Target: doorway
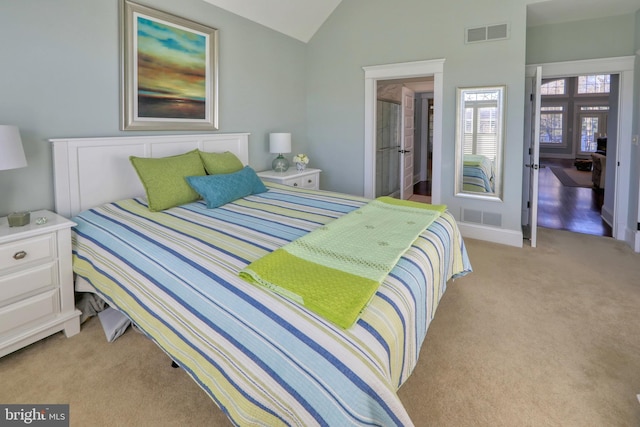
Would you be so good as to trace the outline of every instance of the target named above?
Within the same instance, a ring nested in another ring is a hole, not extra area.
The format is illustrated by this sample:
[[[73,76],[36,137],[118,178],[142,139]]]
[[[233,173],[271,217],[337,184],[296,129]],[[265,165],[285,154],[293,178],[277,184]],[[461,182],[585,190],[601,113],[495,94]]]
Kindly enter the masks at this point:
[[[433,77],[422,78],[383,80],[377,81],[376,122],[376,184],[375,197],[388,196],[430,203],[431,197],[431,172],[433,139]]]
[[[612,145],[616,145],[617,109],[613,108],[611,120],[612,128],[608,128],[610,105],[618,105],[618,75],[600,74],[549,78],[543,79],[541,87],[540,162],[538,205],[538,225],[546,228],[566,230],[578,233],[612,237],[612,226],[603,219],[602,211],[613,211],[612,197],[607,198],[606,204],[604,195],[615,194],[615,179],[605,183],[605,177],[600,178],[599,171],[606,159],[606,143],[597,143],[607,140],[607,134],[613,134]],[[610,153],[616,153],[615,146]]]
[[[368,198],[374,198],[376,189],[376,136],[377,94],[377,82],[383,80],[399,80],[418,79],[425,80],[431,78],[433,82],[433,121],[431,129],[432,139],[431,199],[433,203],[439,203],[441,199],[441,188],[440,184],[441,174],[442,126],[443,73],[444,65],[444,59],[430,60],[363,67],[365,74],[365,120],[364,127],[364,196]]]
[[[628,224],[628,213],[630,177],[630,144],[623,142],[631,140],[631,129],[633,105],[633,91],[634,57],[621,57],[543,64],[541,66],[543,79],[570,76],[600,74],[609,74],[618,76],[617,98],[615,102],[610,103],[608,135],[610,141],[617,141],[608,144],[606,165],[608,182],[612,185],[612,191],[605,193],[603,202],[602,215],[611,225],[613,237],[618,240],[626,240]],[[523,187],[523,212],[527,210],[527,203],[534,203],[537,211],[538,200],[530,201],[528,187]],[[531,70],[537,66],[528,66],[528,74],[532,74]]]

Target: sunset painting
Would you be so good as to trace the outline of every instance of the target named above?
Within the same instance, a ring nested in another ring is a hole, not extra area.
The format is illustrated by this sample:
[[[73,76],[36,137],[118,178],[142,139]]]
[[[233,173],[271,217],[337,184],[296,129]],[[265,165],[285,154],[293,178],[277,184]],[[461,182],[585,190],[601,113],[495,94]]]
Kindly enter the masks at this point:
[[[207,36],[196,32],[138,15],[136,19],[137,69],[137,114],[139,118],[183,119],[206,120],[207,94]]]

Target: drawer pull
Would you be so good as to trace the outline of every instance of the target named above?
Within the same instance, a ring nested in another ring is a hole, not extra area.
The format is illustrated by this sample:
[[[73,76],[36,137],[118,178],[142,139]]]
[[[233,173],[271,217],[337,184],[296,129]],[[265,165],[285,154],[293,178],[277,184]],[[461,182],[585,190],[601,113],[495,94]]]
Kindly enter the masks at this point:
[[[14,254],[13,257],[15,260],[19,260],[23,259],[27,256],[27,252],[25,251],[19,251]]]
[[[296,187],[298,186],[298,183],[294,183],[293,186]]]
[[[310,179],[309,178],[308,183],[312,183],[313,181],[314,180]]]

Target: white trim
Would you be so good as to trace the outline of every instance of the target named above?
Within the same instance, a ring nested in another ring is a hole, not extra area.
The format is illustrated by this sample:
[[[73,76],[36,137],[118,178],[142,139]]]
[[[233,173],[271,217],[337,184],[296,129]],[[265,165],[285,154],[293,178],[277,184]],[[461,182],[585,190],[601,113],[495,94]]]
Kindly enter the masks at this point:
[[[610,211],[607,207],[603,205],[601,213],[601,217],[603,221],[605,221],[608,225],[612,227],[613,225],[614,213]]]
[[[480,240],[517,247],[523,247],[523,235],[522,231],[516,231],[468,223],[459,221],[458,225],[464,238],[468,238]]]
[[[632,248],[636,253],[640,253],[640,231],[633,230],[631,229],[627,229],[626,232],[626,240]]]
[[[589,60],[571,61],[531,65],[527,65],[526,70],[527,75],[532,74],[537,66],[542,66],[542,78],[573,76],[581,74],[618,74],[620,77],[618,93],[618,121],[617,160],[621,165],[616,169],[615,180],[615,190],[613,232],[613,237],[618,240],[624,240],[632,247],[636,246],[631,234],[636,231],[627,232],[629,211],[628,206],[628,197],[630,189],[630,177],[631,141],[633,117],[633,92],[635,56],[629,56],[621,57],[603,58]]]
[[[375,152],[377,80],[395,79],[434,76],[434,112],[433,135],[432,184],[432,201],[435,205],[441,201],[441,182],[442,124],[443,80],[444,59],[431,60],[362,67],[365,73],[365,102],[364,139],[364,196],[370,198],[375,197],[376,161]]]

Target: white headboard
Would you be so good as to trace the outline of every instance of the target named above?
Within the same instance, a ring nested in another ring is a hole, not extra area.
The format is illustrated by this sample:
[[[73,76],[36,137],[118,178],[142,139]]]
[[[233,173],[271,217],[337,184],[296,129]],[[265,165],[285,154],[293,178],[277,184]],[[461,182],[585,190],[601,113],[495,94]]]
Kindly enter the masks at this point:
[[[163,157],[184,153],[197,148],[203,151],[212,152],[230,151],[237,155],[244,165],[248,164],[248,133],[236,133],[232,134],[209,134],[87,138],[50,139],[53,150],[54,196],[56,212],[65,217],[70,217],[84,210],[109,202],[133,197],[144,196],[145,192],[136,173],[129,160],[129,156],[148,157]]]

